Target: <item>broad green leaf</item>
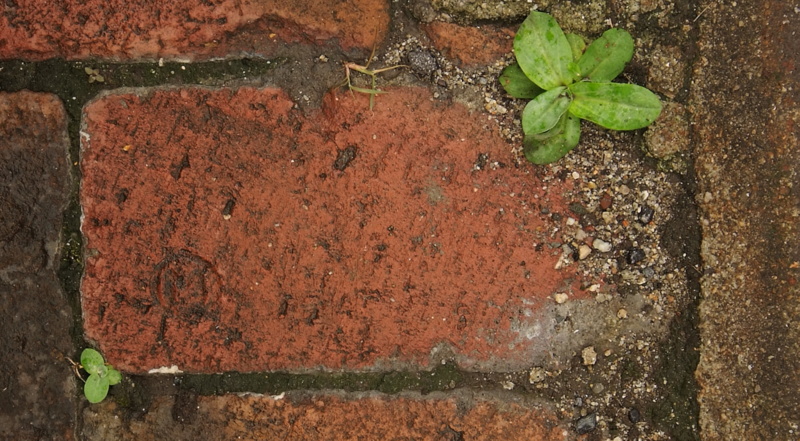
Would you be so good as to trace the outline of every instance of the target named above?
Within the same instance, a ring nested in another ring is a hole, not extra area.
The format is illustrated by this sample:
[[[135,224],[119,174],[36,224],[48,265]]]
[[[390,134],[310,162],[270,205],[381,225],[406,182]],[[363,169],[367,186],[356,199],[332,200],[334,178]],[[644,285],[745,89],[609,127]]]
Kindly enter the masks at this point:
[[[559,119],[566,111],[569,108],[571,99],[566,92],[566,87],[562,86],[543,93],[539,95],[528,103],[522,113],[522,126],[524,134],[539,134],[551,129],[558,123]]]
[[[573,82],[573,77],[568,70],[568,64],[572,59],[572,51],[565,35],[553,17],[548,14],[539,12],[532,12],[523,23],[517,33],[514,40],[514,52],[521,68],[528,78],[541,88],[547,90]]]
[[[573,60],[577,62],[583,54],[586,48],[586,44],[584,40],[581,36],[571,33],[565,34],[571,49]]]
[[[578,144],[580,137],[580,119],[567,112],[561,118],[556,126],[550,130],[542,134],[536,135],[526,135],[523,142],[523,152],[529,161],[536,164],[548,164],[556,161],[564,156]]]
[[[609,29],[599,38],[590,44],[578,61],[579,70],[581,77],[586,78],[594,82],[609,82],[622,72],[627,62],[632,59],[634,48],[634,41],[627,31],[620,29]]]
[[[110,385],[114,385],[118,384],[121,380],[122,378],[121,373],[117,370],[109,367],[108,371],[106,376]]]
[[[99,352],[91,348],[87,348],[82,351],[81,356],[80,362],[84,370],[90,374],[96,374],[100,372],[104,368],[105,362],[102,356]]]
[[[514,63],[506,67],[500,75],[499,80],[502,86],[509,95],[516,98],[525,98],[530,99],[534,98],[544,91],[530,80],[521,69],[518,64]]]
[[[107,396],[109,388],[109,381],[107,377],[103,377],[93,374],[88,377],[84,386],[84,393],[87,399],[91,403],[99,403]]]
[[[569,112],[580,118],[586,119],[606,128],[617,130],[633,130],[648,126],[659,116],[662,107],[659,99],[654,93],[643,87],[631,84],[580,82],[568,86],[574,97],[569,107]]]

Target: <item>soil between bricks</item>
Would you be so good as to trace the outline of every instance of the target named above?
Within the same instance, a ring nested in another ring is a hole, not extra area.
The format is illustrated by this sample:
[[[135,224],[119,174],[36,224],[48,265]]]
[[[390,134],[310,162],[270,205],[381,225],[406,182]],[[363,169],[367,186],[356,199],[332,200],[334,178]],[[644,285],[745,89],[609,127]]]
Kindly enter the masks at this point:
[[[366,99],[329,95],[322,110],[304,117],[284,94],[276,89],[210,90],[195,88],[107,95],[86,106],[82,161],[83,183],[81,190],[87,253],[82,293],[86,335],[97,342],[111,363],[131,373],[175,365],[186,372],[251,371],[429,366],[429,362],[453,358],[466,368],[512,370],[526,367],[547,342],[540,310],[556,290],[569,291],[581,282],[571,271],[554,269],[562,250],[544,246],[549,239],[548,212],[567,211],[553,184],[546,195],[542,184],[523,169],[502,170],[514,166],[506,145],[491,127],[459,106],[434,103],[425,89],[394,89],[370,112]]]

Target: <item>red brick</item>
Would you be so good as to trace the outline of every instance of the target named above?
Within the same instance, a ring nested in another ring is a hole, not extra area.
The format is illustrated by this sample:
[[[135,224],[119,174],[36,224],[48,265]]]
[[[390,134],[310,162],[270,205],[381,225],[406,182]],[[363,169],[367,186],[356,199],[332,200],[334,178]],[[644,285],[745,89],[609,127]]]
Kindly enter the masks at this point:
[[[32,0],[5,5],[5,12],[0,18],[0,59],[19,58],[35,61],[58,57],[69,59],[103,58],[118,59],[156,59],[162,57],[170,59],[193,60],[244,53],[270,55],[275,41],[315,43],[337,38],[343,48],[371,48],[385,33],[388,27],[388,6],[386,0],[356,0],[344,2],[300,0],[290,2],[243,0],[216,0],[209,2],[194,0],[176,0],[168,2],[154,2],[147,0],[112,0],[64,1]]]
[[[484,25],[477,27],[467,27],[449,23],[439,22],[434,22],[426,26],[426,33],[438,49],[444,51],[448,57],[455,59],[468,66],[485,65],[501,58],[512,51],[513,41],[516,30],[489,25]]]
[[[278,400],[264,396],[238,396],[200,397],[177,406],[172,397],[158,397],[142,419],[120,424],[124,419],[119,409],[110,401],[99,406],[87,408],[84,413],[84,436],[87,441],[112,439],[122,441],[221,439],[228,440],[322,440],[329,441],[362,439],[413,440],[529,440],[544,441],[574,439],[568,428],[559,421],[550,409],[527,402],[516,402],[509,396],[504,402],[494,398],[474,398],[464,393],[445,398],[439,394],[426,398],[410,395],[402,397],[389,397],[377,394],[361,395],[306,394],[295,393]]]
[[[74,440],[76,395],[74,379],[64,356],[74,356],[70,334],[72,312],[56,275],[63,215],[69,192],[69,178],[67,116],[61,101],[54,95],[23,91],[15,93],[0,93],[0,317],[0,353],[3,357],[0,373],[3,385],[0,397],[0,440]]]
[[[433,101],[425,89],[397,89],[379,97],[374,113],[363,96],[328,96],[322,110],[305,117],[280,89],[210,90],[197,88],[104,96],[85,107],[82,163],[83,228],[88,253],[82,290],[86,335],[97,341],[112,363],[128,371],[141,371],[172,364],[190,372],[251,371],[312,368],[367,369],[403,365],[426,366],[434,352],[447,346],[465,367],[516,369],[527,365],[535,348],[546,344],[540,319],[548,295],[572,282],[569,273],[556,271],[553,250],[535,245],[551,241],[548,221],[540,207],[565,212],[555,183],[548,189],[524,166],[515,168],[509,147],[482,114],[471,114],[461,105]],[[474,165],[482,153],[489,157],[480,171]],[[343,161],[348,152],[355,152],[351,162]]]

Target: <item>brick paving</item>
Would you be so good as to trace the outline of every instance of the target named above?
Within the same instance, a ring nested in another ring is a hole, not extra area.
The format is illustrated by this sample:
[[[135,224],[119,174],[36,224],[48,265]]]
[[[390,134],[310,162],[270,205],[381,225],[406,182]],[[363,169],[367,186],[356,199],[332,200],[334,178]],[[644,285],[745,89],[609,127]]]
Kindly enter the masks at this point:
[[[571,272],[554,269],[562,250],[547,247],[550,218],[542,212],[566,212],[565,204],[546,192],[526,169],[516,169],[507,146],[479,114],[470,114],[461,105],[434,103],[425,89],[394,89],[381,96],[373,112],[364,97],[329,95],[322,109],[305,117],[279,89],[207,90],[206,88],[109,94],[87,105],[84,114],[81,198],[88,255],[82,288],[85,330],[113,363],[132,373],[173,365],[188,372],[425,367],[449,353],[464,367],[509,370],[527,367],[534,352],[547,346],[540,310],[557,290],[569,290]],[[560,194],[558,187],[550,186],[550,194]]]
[[[60,261],[86,262],[81,301],[84,336],[128,375],[170,365],[191,373],[335,370],[352,373],[426,369],[445,359],[477,371],[525,369],[546,353],[553,292],[570,292],[569,299],[581,299],[584,282],[574,271],[554,269],[560,249],[548,249],[549,233],[559,226],[546,213],[564,214],[568,179],[543,183],[530,168],[514,166],[508,146],[482,114],[418,88],[396,88],[378,98],[374,112],[363,95],[327,94],[320,109],[291,102],[289,89],[236,84],[221,88],[186,87],[110,90],[71,114],[54,94],[0,92],[0,203],[0,304],[2,341],[0,435],[3,439],[318,439],[395,438],[448,440],[471,439],[574,439],[580,404],[544,404],[497,391],[478,396],[457,390],[421,396],[292,391],[279,399],[253,395],[196,396],[175,386],[140,397],[136,381],[163,376],[128,376],[113,399],[92,407],[80,399],[66,356],[78,353],[70,341],[72,310],[55,273]],[[797,433],[796,358],[795,307],[798,254],[789,239],[796,235],[796,114],[765,105],[767,98],[786,110],[795,108],[797,84],[793,39],[797,14],[781,2],[742,1],[735,7],[703,1],[687,16],[686,5],[666,0],[667,15],[654,3],[611,7],[614,22],[632,26],[639,19],[691,33],[700,30],[697,61],[682,57],[678,46],[660,47],[643,38],[630,72],[635,77],[647,70],[657,90],[673,100],[691,94],[697,172],[705,224],[703,334],[701,437],[708,440],[737,438],[794,439]],[[25,63],[58,59],[100,62],[198,61],[223,58],[264,58],[314,54],[312,78],[325,68],[317,47],[360,56],[404,33],[411,20],[420,21],[418,36],[464,69],[488,65],[508,53],[513,29],[490,25],[458,26],[471,2],[403,5],[378,0],[265,2],[254,0],[182,0],[155,6],[150,1],[7,1],[0,19],[0,59]],[[76,236],[60,236],[69,193],[68,124],[82,150],[72,163],[82,171],[83,257]],[[559,19],[577,15],[576,29],[605,29],[591,2],[574,11],[563,5],[552,6]],[[630,435],[642,428],[629,413],[599,424],[593,440],[631,423]],[[717,92],[733,93],[755,78],[760,91],[733,107]],[[512,3],[507,11],[482,7],[474,16],[486,19],[516,16],[528,6]],[[744,24],[766,49],[748,48],[735,38]],[[599,383],[575,385],[575,403],[585,403]],[[582,365],[576,352],[571,361],[592,376],[600,372]],[[686,93],[684,76],[693,69],[694,87]],[[695,63],[670,71],[673,61]],[[763,216],[753,229],[751,211]]]
[[[360,439],[467,440],[495,440],[499,439],[553,441],[572,439],[569,428],[564,426],[550,409],[533,402],[524,402],[512,397],[475,397],[461,393],[423,397],[415,396],[388,397],[374,394],[313,394],[293,393],[279,396],[242,396],[204,397],[179,395],[177,399],[170,397],[158,398],[144,418],[125,424],[122,417],[109,421],[103,414],[120,415],[120,410],[112,401],[85,410],[84,418],[91,429],[84,434],[87,441],[117,440],[124,441],[215,439],[350,440]]]
[[[70,333],[72,311],[63,293],[56,273],[59,263],[59,238],[69,187],[67,119],[63,106],[57,96],[30,92],[0,93],[0,207],[0,276],[0,353],[4,357],[0,367],[0,439],[70,440],[75,420],[75,385],[68,362],[63,358],[74,356]]]
[[[388,29],[388,4],[381,0],[357,0],[337,3],[334,8],[329,3],[312,0],[295,0],[291,2],[277,2],[225,0],[217,1],[178,0],[163,4],[142,0],[55,2],[38,0],[6,4],[4,13],[0,18],[0,59],[19,58],[38,61],[57,57],[69,59],[155,60],[159,58],[193,60],[240,55],[270,56],[276,44],[290,42],[315,44],[334,39],[345,49],[356,47],[371,49]]]

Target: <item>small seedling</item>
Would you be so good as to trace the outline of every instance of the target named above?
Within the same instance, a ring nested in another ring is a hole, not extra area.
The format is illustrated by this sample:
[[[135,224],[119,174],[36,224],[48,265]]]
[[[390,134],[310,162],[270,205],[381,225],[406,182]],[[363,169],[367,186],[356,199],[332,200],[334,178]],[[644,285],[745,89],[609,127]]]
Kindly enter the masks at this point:
[[[369,101],[369,109],[372,110],[374,106],[374,99],[376,95],[386,93],[386,92],[376,88],[376,76],[381,73],[405,66],[401,65],[396,65],[370,71],[369,66],[373,59],[375,54],[375,48],[374,46],[372,52],[365,66],[350,62],[344,64],[345,72],[346,76],[345,80],[341,85],[346,84],[351,92],[356,92],[368,94],[370,96]],[[371,87],[370,89],[354,86],[351,81],[351,70],[371,77]]]
[[[90,403],[99,403],[107,396],[110,386],[118,384],[122,378],[120,372],[105,362],[103,356],[97,351],[90,348],[86,348],[81,352],[80,364],[68,359],[72,365],[75,374],[84,382],[84,394]],[[85,381],[80,373],[80,369],[85,370],[89,375]]]
[[[659,99],[652,91],[637,85],[610,82],[619,75],[633,55],[634,43],[629,33],[621,29],[609,29],[599,38],[587,46],[580,36],[563,32],[553,17],[548,14],[534,11],[524,21],[515,37],[513,49],[517,62],[507,67],[500,76],[501,85],[512,97],[531,99],[522,113],[523,151],[528,160],[537,164],[547,164],[560,159],[578,144],[580,136],[580,119],[586,119],[606,128],[616,130],[634,130],[648,126],[659,116],[662,107]]]

